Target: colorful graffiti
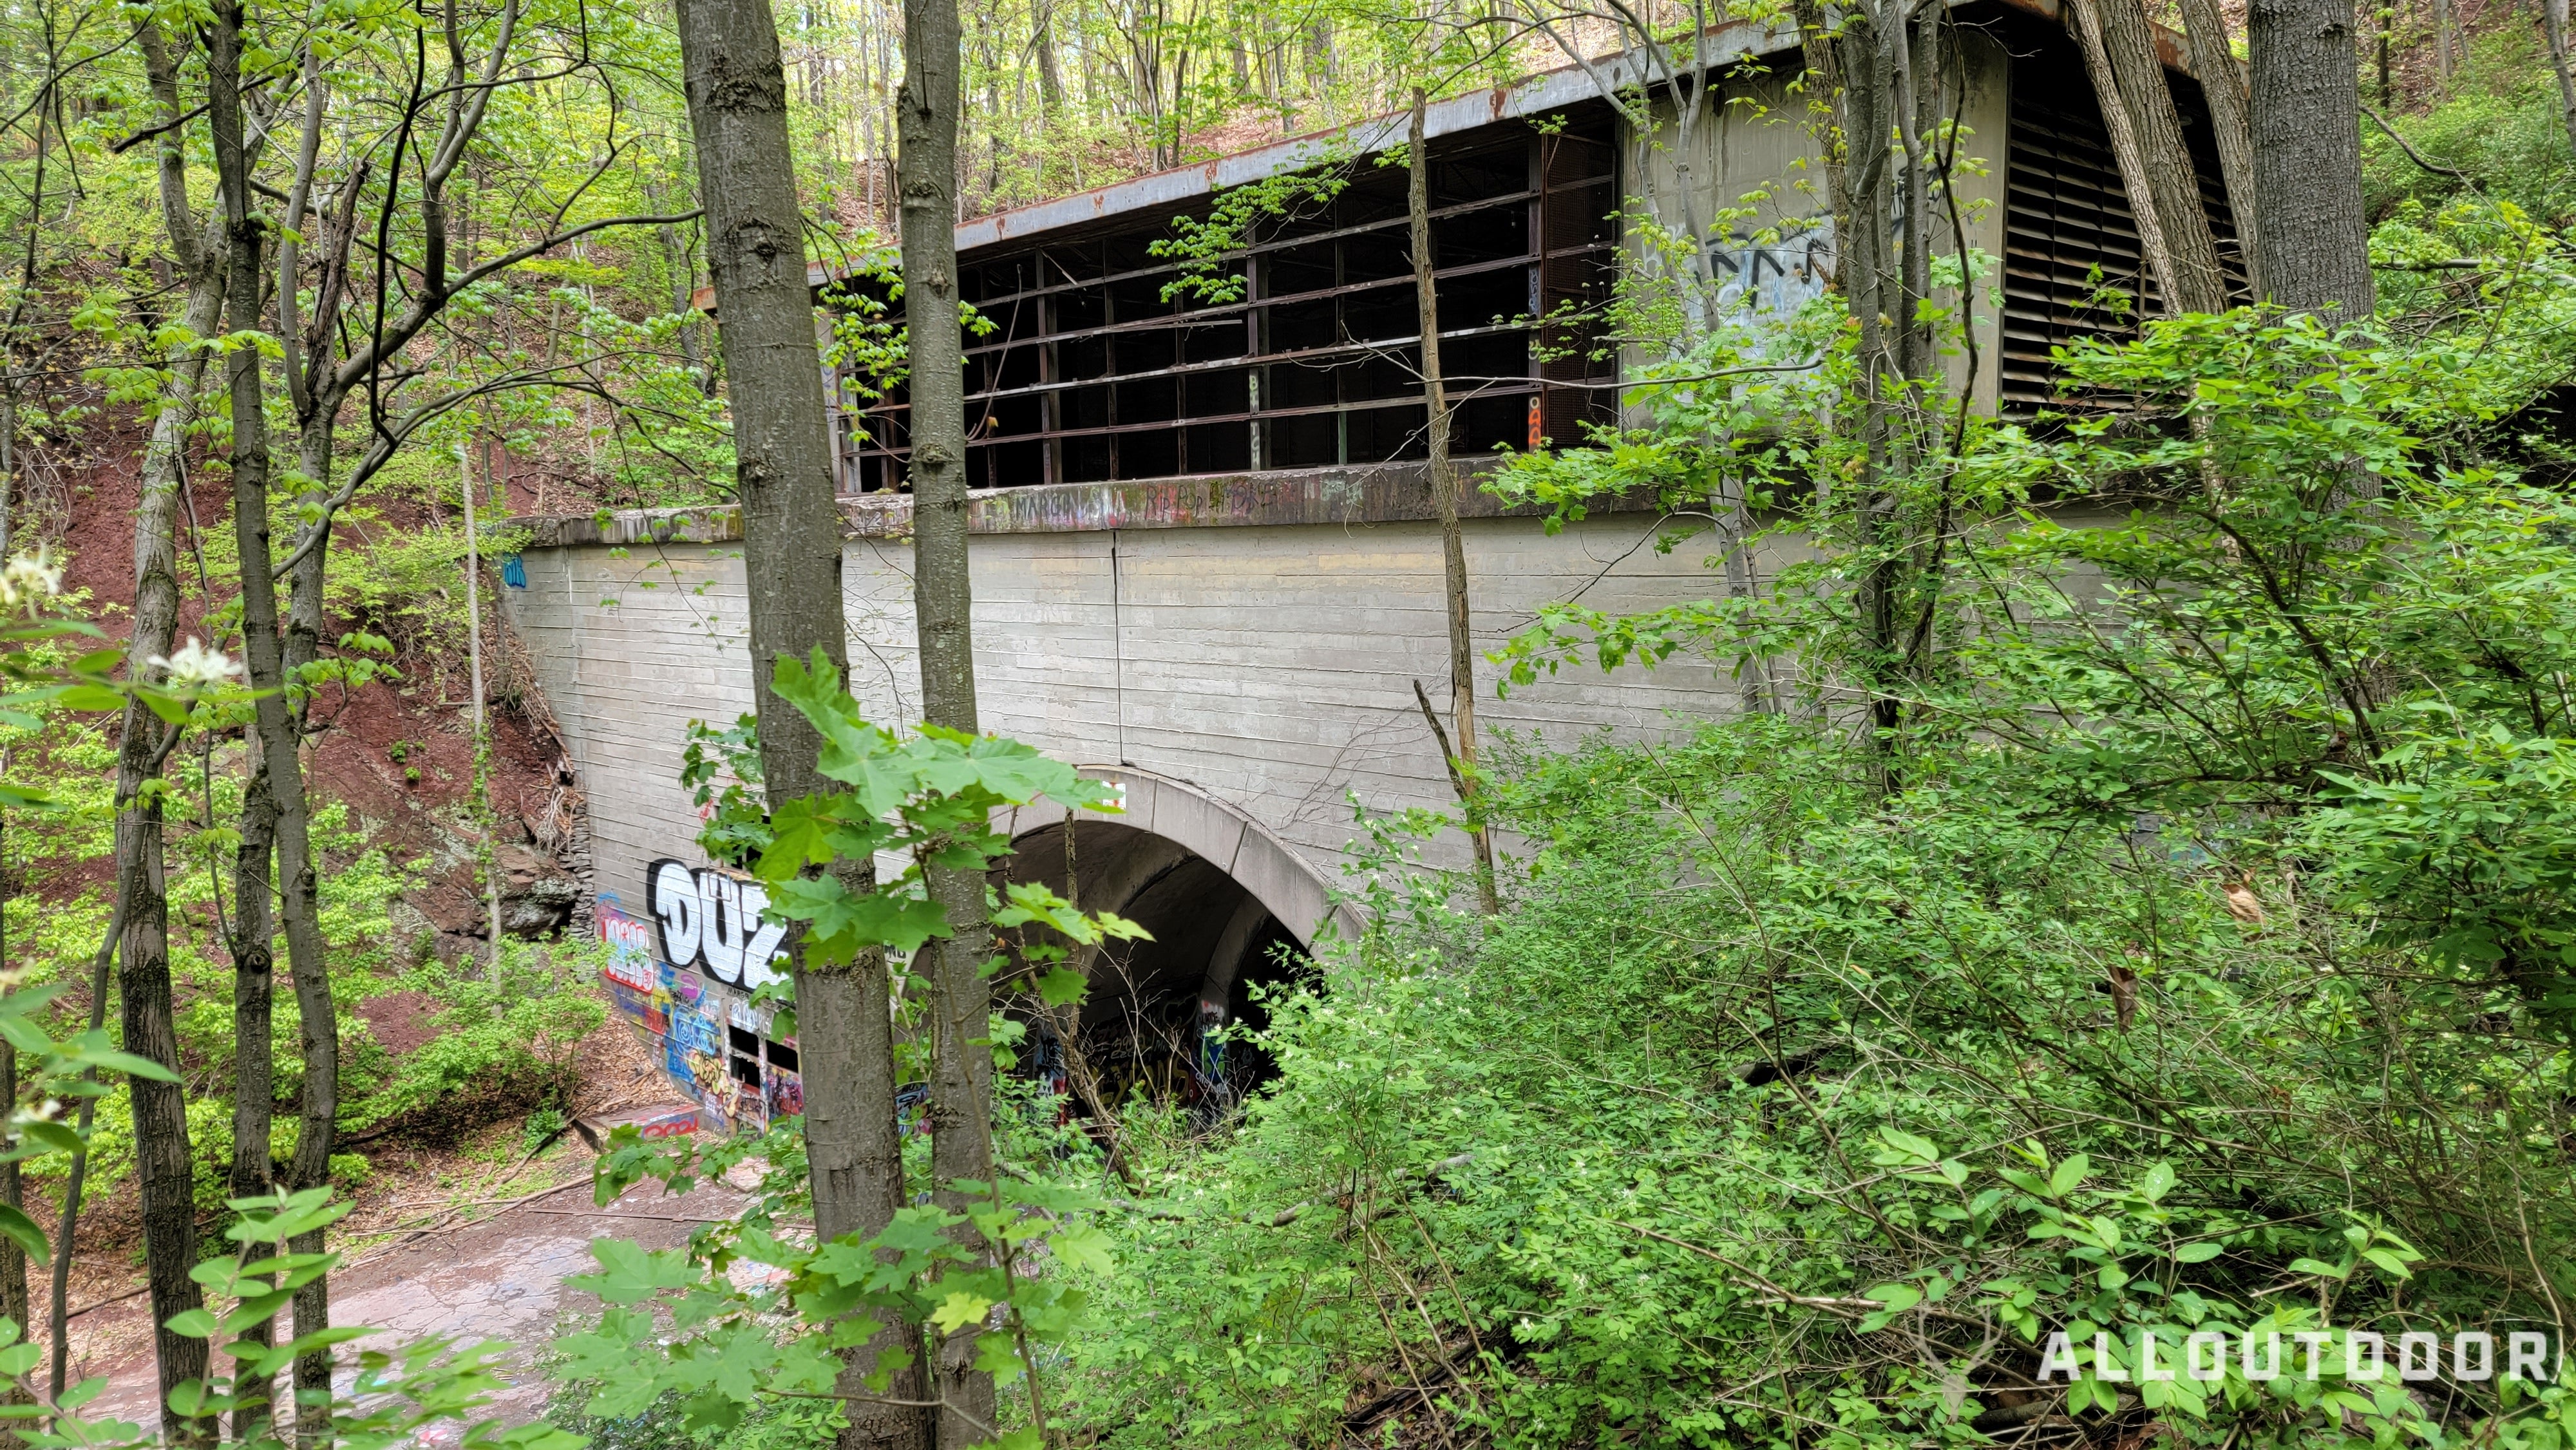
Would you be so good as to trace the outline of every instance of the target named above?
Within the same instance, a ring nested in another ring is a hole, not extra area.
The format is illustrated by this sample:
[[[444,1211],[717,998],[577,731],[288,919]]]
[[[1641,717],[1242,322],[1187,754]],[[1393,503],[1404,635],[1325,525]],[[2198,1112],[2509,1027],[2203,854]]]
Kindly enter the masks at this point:
[[[603,893],[597,904],[597,928],[609,954],[601,975],[613,1008],[648,1038],[673,1089],[698,1105],[701,1117],[729,1129],[756,1128],[804,1110],[795,1040],[772,1036],[773,1014],[750,995],[767,976],[778,929],[758,922],[757,909],[766,904],[757,887],[709,872],[687,873],[690,900],[683,902],[675,883],[664,890],[657,862],[654,918],[630,915],[616,896]],[[699,897],[695,877],[713,877],[726,883]],[[727,979],[719,968],[729,961],[734,974]],[[672,956],[682,946],[692,954]]]

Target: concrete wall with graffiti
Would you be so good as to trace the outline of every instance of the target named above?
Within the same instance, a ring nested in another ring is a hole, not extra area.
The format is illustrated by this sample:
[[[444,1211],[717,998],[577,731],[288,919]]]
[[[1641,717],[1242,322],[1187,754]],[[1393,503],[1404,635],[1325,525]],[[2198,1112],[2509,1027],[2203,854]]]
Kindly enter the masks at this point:
[[[649,864],[646,899],[637,911],[613,893],[600,894],[595,923],[609,954],[602,974],[614,1011],[644,1035],[675,1090],[697,1105],[700,1131],[753,1131],[803,1110],[802,1085],[795,1038],[776,1034],[773,1011],[753,999],[760,986],[778,976],[782,930],[759,920],[766,896],[757,883],[729,871],[663,858]]]

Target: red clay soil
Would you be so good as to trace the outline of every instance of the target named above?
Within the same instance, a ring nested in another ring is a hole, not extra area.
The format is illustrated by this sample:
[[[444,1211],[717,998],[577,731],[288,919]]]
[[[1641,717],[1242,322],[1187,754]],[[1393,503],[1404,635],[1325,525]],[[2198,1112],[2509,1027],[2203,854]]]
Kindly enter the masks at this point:
[[[441,672],[424,660],[404,660],[401,681],[373,681],[353,691],[329,690],[313,702],[311,721],[322,729],[307,760],[316,803],[345,802],[364,825],[365,847],[383,849],[396,862],[414,862],[435,850],[472,786],[473,751],[462,663]],[[66,564],[65,586],[88,593],[87,616],[112,638],[124,639],[131,626],[134,521],[144,432],[130,420],[93,425],[87,457],[61,470],[69,495],[69,519],[51,545]],[[564,752],[539,715],[495,706],[491,799],[503,813],[542,823]],[[206,635],[195,530],[212,539],[230,531],[231,503],[227,476],[193,458],[180,542],[183,595],[177,639]],[[103,887],[112,862],[61,862],[31,874],[30,887],[55,900]],[[424,883],[414,903],[450,932],[479,924],[479,907],[460,922],[455,903],[472,901],[471,888],[443,878]],[[381,529],[426,528],[440,522],[434,505],[371,498]],[[334,549],[364,548],[355,530],[343,525],[334,532]],[[496,639],[486,678],[497,685],[505,659]],[[442,675],[455,682],[451,698],[435,698],[428,683]],[[238,656],[237,640],[211,642]],[[398,741],[406,751],[401,763],[391,753]],[[504,835],[527,836],[524,826]]]
[[[405,660],[401,680],[326,692],[312,703],[312,722],[321,729],[305,759],[315,804],[349,806],[367,848],[422,871],[403,899],[442,931],[441,946],[451,950],[482,927],[482,905],[472,887],[472,845],[451,835],[473,786],[473,752],[462,661],[440,672],[424,660]],[[65,566],[65,586],[87,594],[82,613],[113,639],[124,639],[131,627],[133,536],[143,429],[103,416],[84,425],[82,456],[54,458],[44,491],[19,513],[15,550],[43,542]],[[563,757],[534,688],[525,686],[526,710],[496,708],[492,799],[513,825],[505,829],[504,852],[535,859],[547,854],[527,842],[533,833],[559,837],[569,826],[556,767]],[[134,1273],[138,1227],[133,1194],[113,1184],[95,1184],[84,1212],[80,1255],[70,1296],[76,1307],[116,1297]],[[226,476],[193,457],[179,543],[183,597],[177,633],[180,642],[206,633],[195,529],[214,542],[231,531],[231,504]],[[435,1031],[418,1000],[396,993],[359,1006],[344,1030],[367,1033],[398,1056],[415,1050]],[[114,863],[103,856],[89,861],[16,861],[17,890],[57,901],[109,889]],[[602,1043],[625,1028],[612,1017],[607,1031],[584,1045],[584,1069],[623,1079],[627,1052]],[[384,529],[432,527],[434,507],[370,500]],[[173,921],[173,929],[212,945],[211,922]],[[335,532],[334,548],[362,547],[352,529]],[[442,676],[455,683],[448,698],[439,698],[428,683]],[[374,1150],[381,1160],[410,1151],[396,1142]],[[237,639],[208,641],[238,657]],[[438,858],[456,862],[442,872],[428,870]],[[486,636],[506,664],[505,642]],[[391,756],[396,741],[405,744],[402,763]],[[242,732],[234,730],[226,743],[238,749]]]

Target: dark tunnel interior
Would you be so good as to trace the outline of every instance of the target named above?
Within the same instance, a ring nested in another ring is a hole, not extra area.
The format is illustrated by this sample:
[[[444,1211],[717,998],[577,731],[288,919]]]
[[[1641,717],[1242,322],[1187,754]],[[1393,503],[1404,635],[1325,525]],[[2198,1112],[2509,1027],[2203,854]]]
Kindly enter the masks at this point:
[[[1089,962],[1090,989],[1070,1044],[1057,1043],[1056,1024],[1032,1018],[1025,1069],[1043,1074],[1089,1074],[1103,1103],[1124,1102],[1140,1088],[1157,1101],[1185,1103],[1199,1122],[1213,1121],[1269,1078],[1275,1066],[1246,1036],[1269,1025],[1257,988],[1275,987],[1311,970],[1294,934],[1217,865],[1160,836],[1110,821],[1081,821],[1076,823],[1071,852],[1077,899],[1085,910],[1110,912],[1142,925],[1151,939],[1106,943]],[[1064,893],[1067,877],[1065,827],[1058,823],[1018,837],[1003,880],[1041,881]]]

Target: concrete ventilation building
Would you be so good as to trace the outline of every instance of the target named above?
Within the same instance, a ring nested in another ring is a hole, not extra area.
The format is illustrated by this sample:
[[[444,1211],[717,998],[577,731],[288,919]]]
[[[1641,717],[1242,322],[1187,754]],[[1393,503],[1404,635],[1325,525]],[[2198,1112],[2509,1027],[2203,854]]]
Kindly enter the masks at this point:
[[[1448,667],[1439,543],[1425,478],[1402,170],[1359,163],[1341,195],[1252,237],[1237,300],[1178,298],[1155,244],[1224,189],[1402,139],[1398,117],[1336,138],[1305,138],[967,223],[957,229],[964,294],[993,325],[968,341],[978,671],[986,725],[1127,784],[1128,813],[1073,824],[1082,901],[1143,921],[1155,939],[1103,959],[1083,1028],[1109,1076],[1192,1086],[1201,1023],[1245,1014],[1250,986],[1357,918],[1337,897],[1359,806],[1448,806],[1445,768],[1415,705],[1416,681],[1440,699]],[[1825,284],[1833,237],[1816,148],[1785,78],[1798,68],[1794,35],[1739,26],[1705,38],[1726,79],[1687,156],[1675,154],[1668,98],[1653,129],[1630,126],[1600,90],[1635,76],[1615,59],[1434,105],[1429,117],[1442,354],[1460,399],[1455,456],[1582,440],[1582,425],[1615,417],[1621,360],[1563,311],[1601,301],[1622,256],[1622,201],[1692,199],[1697,217],[1745,207],[1748,220],[1710,240],[1712,265],[1754,313],[1785,311]],[[750,708],[738,519],[729,508],[520,520],[532,538],[504,594],[584,777],[604,922],[621,945],[621,1003],[658,1030],[712,1107],[756,1115],[792,1098],[794,1053],[741,998],[760,953],[742,900],[693,845],[699,819],[677,776],[686,722],[727,723]],[[2026,415],[2049,397],[2051,348],[2080,333],[2122,333],[2131,315],[2099,303],[2105,284],[2153,300],[2086,72],[2048,0],[1960,5],[1965,43],[1950,78],[1967,126],[1960,200],[1968,244],[2002,265],[1969,302],[1979,346],[1953,364],[1980,409]],[[1699,550],[1648,547],[1665,519],[1607,508],[1554,534],[1469,490],[1467,545],[1479,642],[1497,647],[1553,600],[1640,611],[1720,591]],[[869,402],[844,383],[836,417],[854,689],[875,719],[917,719],[902,396]],[[1737,705],[1739,688],[1718,669],[1679,661],[1549,678],[1486,705],[1487,728],[1563,745],[1594,730],[1646,736]],[[2166,48],[2224,257],[2233,236],[2196,88]],[[1014,871],[1063,878],[1066,822],[1029,812]],[[1930,228],[1937,247],[1955,248],[1946,212]]]

